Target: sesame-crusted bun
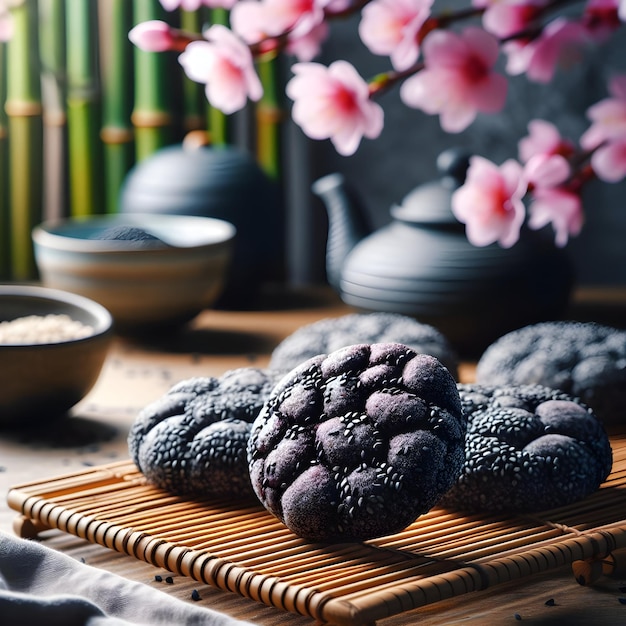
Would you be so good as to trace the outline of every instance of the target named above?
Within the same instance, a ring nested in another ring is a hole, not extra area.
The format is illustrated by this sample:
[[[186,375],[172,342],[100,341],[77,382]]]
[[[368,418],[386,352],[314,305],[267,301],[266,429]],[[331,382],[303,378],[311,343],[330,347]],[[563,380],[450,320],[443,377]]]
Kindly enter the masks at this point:
[[[418,354],[403,344],[354,344],[329,354],[313,357],[289,373],[277,384],[253,425],[248,447],[248,458],[253,489],[264,506],[296,534],[313,541],[359,541],[400,531],[430,509],[456,480],[463,464],[465,421],[454,379],[435,357]]]
[[[591,322],[555,321],[531,325],[508,333],[489,346],[478,361],[475,382],[488,385],[508,385],[539,384],[554,388],[577,397],[593,409],[598,418],[607,423],[624,423],[626,416],[626,331]]]
[[[448,369],[454,378],[458,381],[458,357],[445,336],[438,330],[432,326],[422,323],[411,317],[395,313],[375,312],[350,314],[334,318],[326,318],[301,327],[282,341],[273,351],[269,366],[273,368],[288,371],[314,356],[333,352],[346,346],[362,343],[401,343],[411,348],[416,352],[434,356]]]
[[[128,441],[131,458],[151,483],[175,493],[205,496],[254,496],[249,480],[246,451],[251,425],[280,375],[274,371],[248,367],[228,371],[220,377],[196,377],[177,383],[163,396],[143,409],[134,421],[129,434]]]
[[[609,441],[601,423],[589,409],[577,399],[557,390],[535,385],[492,387],[474,384],[460,385],[458,387],[465,414],[468,419],[465,467],[458,481],[441,501],[442,505],[478,512],[495,512],[526,513],[566,505],[584,498],[595,491],[611,472],[612,453]]]

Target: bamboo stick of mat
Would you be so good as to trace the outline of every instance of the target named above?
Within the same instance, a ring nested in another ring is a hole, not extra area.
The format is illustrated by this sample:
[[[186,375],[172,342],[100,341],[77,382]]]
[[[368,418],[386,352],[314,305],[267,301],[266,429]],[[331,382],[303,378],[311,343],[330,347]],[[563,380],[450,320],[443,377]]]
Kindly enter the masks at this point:
[[[360,624],[438,600],[527,576],[617,548],[626,543],[626,527],[617,526],[537,543],[537,536],[531,535],[518,546],[519,552],[508,555],[495,545],[483,560],[469,562],[467,552],[462,560],[405,555],[400,552],[367,545],[321,546],[305,542],[285,531],[277,534],[275,543],[268,537],[260,542],[249,541],[241,546],[231,560],[219,554],[219,546],[212,552],[205,552],[194,546],[209,530],[198,528],[198,538],[191,536],[190,544],[175,545],[155,534],[94,516],[88,511],[83,515],[34,497],[25,507],[25,513],[47,521],[52,526],[176,572],[275,606],[339,624]],[[208,518],[213,514],[207,502],[167,503],[166,525],[174,509],[186,511],[192,520],[196,510],[204,509]],[[238,528],[245,534],[251,529],[250,510],[240,522],[236,508],[232,513],[233,542],[239,541]],[[288,565],[289,577],[285,580],[281,566],[271,559],[272,555]],[[263,552],[269,559],[250,569],[245,559],[264,559]],[[332,562],[327,558],[334,553],[342,553],[342,559]],[[319,552],[319,568],[309,557]],[[443,524],[450,521],[450,513],[442,512]],[[512,523],[512,534],[525,523]],[[390,597],[402,600],[398,606],[389,601]],[[217,516],[223,516],[226,512],[218,507]],[[373,563],[370,569],[362,565],[369,560]],[[419,525],[412,531],[419,535]]]
[[[74,491],[84,485],[91,485],[93,481],[97,481],[101,476],[112,477],[120,481],[127,477],[139,474],[134,464],[128,460],[124,460],[100,466],[86,468],[79,471],[69,472],[56,476],[44,481],[40,480],[33,480],[16,486],[12,491],[30,495],[43,494],[54,494],[57,489],[65,489],[66,487]]]

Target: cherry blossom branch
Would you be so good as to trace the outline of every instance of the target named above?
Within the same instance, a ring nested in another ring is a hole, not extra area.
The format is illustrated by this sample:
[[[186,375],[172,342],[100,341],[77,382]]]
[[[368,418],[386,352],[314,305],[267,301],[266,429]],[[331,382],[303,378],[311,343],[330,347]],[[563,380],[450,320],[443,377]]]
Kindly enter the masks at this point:
[[[185,38],[185,33],[162,26],[142,38],[155,49],[183,51],[179,58],[189,77],[206,84],[206,95],[211,104],[229,113],[262,96],[263,89],[255,70],[255,61],[285,53],[297,57],[285,92],[293,101],[292,118],[312,139],[329,139],[341,155],[354,154],[363,138],[376,139],[383,130],[384,112],[376,100],[396,85],[403,104],[438,117],[443,131],[457,133],[468,127],[479,114],[498,114],[506,103],[508,79],[495,67],[501,53],[506,56],[506,75],[525,74],[530,81],[550,83],[561,60],[570,60],[571,51],[589,43],[604,41],[626,22],[626,0],[585,0],[582,13],[565,17],[558,12],[583,0],[518,0],[514,2],[482,0],[480,5],[434,15],[431,11],[433,0],[308,0],[264,0],[240,2],[233,0],[202,0],[207,4],[228,2],[231,8],[230,29],[214,24],[199,38]],[[467,181],[456,194],[457,217],[466,223],[468,238],[478,246],[497,241],[506,247],[516,242],[525,211],[522,200],[528,201],[528,225],[535,229],[552,223],[558,245],[563,245],[583,227],[581,188],[594,177],[610,183],[626,177],[626,77],[618,78],[609,87],[612,96],[588,109],[591,126],[581,139],[582,151],[561,137],[553,126],[538,119],[529,122],[529,136],[520,141],[519,162],[511,158],[500,167],[474,156]],[[372,54],[389,57],[391,68],[365,81],[350,63],[340,59],[326,66],[313,61],[328,33],[327,22],[360,12],[359,37]],[[482,197],[489,216],[476,217],[476,197]],[[473,198],[474,210],[464,209],[464,197]],[[489,189],[501,189],[495,197],[489,197]],[[140,24],[130,35],[139,34]],[[166,0],[171,7],[178,0]]]

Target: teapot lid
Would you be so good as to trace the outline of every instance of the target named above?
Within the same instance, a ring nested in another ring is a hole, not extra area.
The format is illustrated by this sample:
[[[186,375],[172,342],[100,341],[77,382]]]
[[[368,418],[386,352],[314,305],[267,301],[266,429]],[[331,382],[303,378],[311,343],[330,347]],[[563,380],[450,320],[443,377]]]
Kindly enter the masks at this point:
[[[391,208],[393,218],[407,222],[438,224],[459,224],[451,209],[451,198],[454,191],[463,184],[469,164],[470,155],[466,152],[455,148],[442,152],[437,159],[437,168],[441,176],[436,180],[420,185],[406,195],[401,205],[396,205]]]

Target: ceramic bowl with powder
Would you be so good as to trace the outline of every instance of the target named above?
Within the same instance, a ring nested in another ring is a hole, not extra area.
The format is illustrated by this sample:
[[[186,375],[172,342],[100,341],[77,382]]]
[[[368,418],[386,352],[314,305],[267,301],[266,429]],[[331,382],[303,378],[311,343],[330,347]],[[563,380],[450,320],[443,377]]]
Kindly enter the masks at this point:
[[[231,259],[236,229],[227,221],[205,217],[173,215],[112,214],[81,218],[75,217],[45,222],[33,229],[33,239],[35,258],[42,282],[45,286],[77,293],[100,303],[112,313],[118,331],[130,334],[150,332],[181,326],[191,320],[204,309],[212,307],[221,292]]]
[[[88,393],[98,379],[113,336],[113,320],[107,309],[90,299],[67,292],[38,286],[10,284],[0,286],[0,426],[28,423],[42,422],[66,413]]]

